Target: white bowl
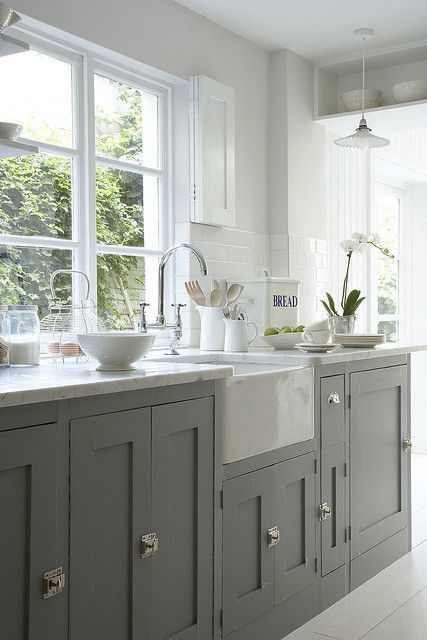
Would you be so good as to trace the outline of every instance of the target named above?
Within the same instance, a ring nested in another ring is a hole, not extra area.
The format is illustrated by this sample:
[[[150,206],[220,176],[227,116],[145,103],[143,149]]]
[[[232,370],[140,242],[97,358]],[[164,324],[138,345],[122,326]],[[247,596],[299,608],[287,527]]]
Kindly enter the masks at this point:
[[[362,89],[345,92],[341,95],[344,107],[346,111],[362,110]],[[382,91],[371,89],[365,89],[365,109],[382,106]]]
[[[99,362],[98,371],[129,371],[135,369],[134,364],[150,351],[155,338],[155,334],[145,334],[134,332],[97,332],[99,333],[78,334],[77,337],[81,347],[86,354]]]
[[[397,103],[401,103],[421,100],[427,98],[427,81],[423,80],[414,80],[412,81],[408,81],[396,84],[392,86],[392,94]]]
[[[292,333],[280,333],[275,335],[265,336],[261,336],[265,343],[277,350],[287,350],[294,349],[297,343],[301,342],[302,338],[302,332],[294,332]]]
[[[15,141],[20,134],[22,130],[22,126],[18,124],[14,123],[4,122],[0,122],[0,138]]]

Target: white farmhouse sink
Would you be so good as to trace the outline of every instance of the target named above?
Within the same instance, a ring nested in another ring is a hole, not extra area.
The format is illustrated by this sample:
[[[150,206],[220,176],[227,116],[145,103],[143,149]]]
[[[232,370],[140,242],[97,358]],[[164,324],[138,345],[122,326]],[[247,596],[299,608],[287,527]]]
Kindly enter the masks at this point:
[[[222,427],[222,459],[225,464],[302,441],[308,440],[314,437],[314,428],[313,371],[311,367],[295,368],[264,364],[250,364],[232,363],[235,371],[234,376],[221,380],[222,388],[220,411]]]

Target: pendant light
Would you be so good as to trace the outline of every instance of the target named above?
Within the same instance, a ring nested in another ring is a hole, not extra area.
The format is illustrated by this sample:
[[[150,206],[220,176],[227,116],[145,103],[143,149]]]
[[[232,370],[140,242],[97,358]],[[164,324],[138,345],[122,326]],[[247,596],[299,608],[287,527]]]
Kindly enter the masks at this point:
[[[359,29],[354,32],[355,37],[362,40],[362,117],[358,127],[354,133],[348,136],[334,140],[335,144],[341,147],[350,148],[355,148],[361,150],[365,150],[384,147],[390,144],[390,140],[372,134],[370,129],[367,125],[365,117],[365,41],[373,37],[374,29]]]

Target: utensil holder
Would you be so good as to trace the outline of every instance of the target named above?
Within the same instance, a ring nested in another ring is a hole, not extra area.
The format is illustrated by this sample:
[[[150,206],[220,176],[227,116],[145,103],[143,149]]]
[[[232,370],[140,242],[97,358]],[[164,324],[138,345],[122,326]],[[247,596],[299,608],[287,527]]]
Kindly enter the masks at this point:
[[[225,325],[223,321],[224,317],[223,313],[224,309],[223,307],[214,307],[196,306],[199,313],[201,322],[200,341],[200,350],[205,351],[224,351]]]

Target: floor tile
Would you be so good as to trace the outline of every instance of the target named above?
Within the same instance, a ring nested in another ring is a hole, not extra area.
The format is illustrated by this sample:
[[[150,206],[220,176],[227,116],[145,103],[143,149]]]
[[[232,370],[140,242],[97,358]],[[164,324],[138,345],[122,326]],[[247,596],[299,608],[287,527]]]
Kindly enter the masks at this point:
[[[335,640],[341,640],[336,638],[332,638],[331,636],[327,636],[323,634],[319,634],[314,632],[308,631],[303,628],[300,628],[293,632],[282,640],[330,640],[328,639]]]
[[[425,640],[427,637],[427,588],[416,595],[404,605],[398,609],[365,636],[363,640]]]
[[[413,513],[422,508],[427,506],[427,480],[425,480],[416,483],[412,483],[411,494],[411,503],[412,513]]]
[[[304,625],[303,630],[315,632],[344,640],[358,640],[381,622],[421,590],[427,586],[427,544],[423,544],[419,551],[408,554],[312,620]]]

